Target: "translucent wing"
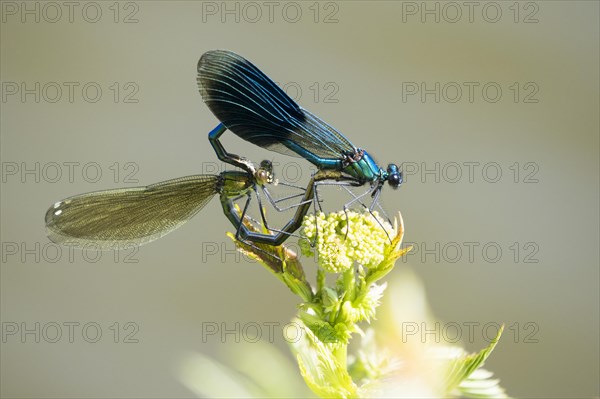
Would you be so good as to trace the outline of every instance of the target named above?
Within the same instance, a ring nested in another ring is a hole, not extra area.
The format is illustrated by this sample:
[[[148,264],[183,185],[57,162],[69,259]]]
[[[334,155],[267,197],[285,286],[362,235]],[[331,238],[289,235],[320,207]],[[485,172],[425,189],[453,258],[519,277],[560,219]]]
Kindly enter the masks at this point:
[[[139,245],[150,242],[167,234],[186,222],[205,206],[216,192],[220,177],[213,175],[196,175],[171,180],[144,187],[99,191],[70,197],[54,204],[46,213],[45,220],[49,238],[55,243],[69,243],[80,247],[94,242],[93,248],[108,249],[117,249],[127,245]]]
[[[203,100],[219,120],[230,130],[240,137],[261,147],[285,154],[304,157],[303,151],[310,152],[320,158],[329,159],[340,159],[344,153],[354,152],[355,148],[343,135],[314,115],[300,107],[268,77],[246,59],[232,52],[221,50],[216,50],[204,53],[198,62],[198,83]]]

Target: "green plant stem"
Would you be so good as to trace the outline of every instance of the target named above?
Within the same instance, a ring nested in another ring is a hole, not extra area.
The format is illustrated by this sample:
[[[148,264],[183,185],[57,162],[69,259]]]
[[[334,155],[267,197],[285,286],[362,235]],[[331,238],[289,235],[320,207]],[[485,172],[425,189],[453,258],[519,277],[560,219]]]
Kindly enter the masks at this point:
[[[321,291],[324,287],[326,283],[326,274],[324,270],[320,267],[318,267],[317,272],[317,292],[321,292]]]
[[[344,299],[349,301],[353,301],[355,297],[355,287],[356,281],[354,268],[351,268],[343,273],[343,279],[344,295]]]

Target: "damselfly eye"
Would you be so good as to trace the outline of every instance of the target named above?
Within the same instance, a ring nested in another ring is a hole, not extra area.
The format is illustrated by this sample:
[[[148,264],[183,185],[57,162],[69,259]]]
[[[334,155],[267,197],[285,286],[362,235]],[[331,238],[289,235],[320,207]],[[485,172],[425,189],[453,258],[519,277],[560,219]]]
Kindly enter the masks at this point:
[[[387,169],[388,175],[388,181],[389,185],[393,188],[397,188],[401,185],[403,181],[403,177],[402,173],[395,164],[389,164]]]
[[[273,165],[271,161],[267,160],[263,160],[260,164],[260,168],[265,170],[269,172],[272,172],[273,170]]]
[[[400,173],[395,173],[388,176],[388,182],[392,188],[397,188],[402,182],[402,174]]]

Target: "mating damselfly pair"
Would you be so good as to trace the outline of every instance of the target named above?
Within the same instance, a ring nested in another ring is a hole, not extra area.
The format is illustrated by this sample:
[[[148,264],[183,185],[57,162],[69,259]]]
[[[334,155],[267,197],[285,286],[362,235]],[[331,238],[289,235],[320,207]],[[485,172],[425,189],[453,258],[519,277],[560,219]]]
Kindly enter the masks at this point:
[[[319,204],[317,188],[321,185],[335,185],[347,188],[368,185],[368,189],[358,196],[347,190],[354,197],[344,205],[344,210],[356,203],[363,205],[372,213],[376,206],[380,208],[379,197],[383,186],[386,182],[395,189],[402,183],[402,173],[395,164],[389,164],[386,169],[381,168],[365,150],[356,147],[338,131],[296,103],[268,77],[246,59],[232,52],[219,50],[203,53],[198,64],[198,83],[203,100],[221,123],[209,133],[209,141],[220,160],[241,169],[241,171],[225,171],[217,175],[197,175],[179,178],[143,187],[99,191],[70,197],[56,203],[47,211],[45,219],[49,237],[54,242],[80,246],[93,243],[103,248],[113,248],[120,243],[144,244],[160,238],[188,221],[206,205],[214,195],[219,195],[224,213],[236,229],[236,238],[247,242],[274,245],[280,245],[297,230],[312,204],[316,208]],[[275,180],[271,161],[263,161],[257,165],[243,157],[226,151],[219,138],[228,130],[245,140],[268,150],[305,159],[317,167],[317,171],[300,194],[291,196],[300,199],[294,204],[282,208],[269,192],[269,187]],[[282,229],[275,229],[269,226],[262,204],[261,191],[277,211],[295,207],[294,215]],[[248,228],[243,221],[253,195],[258,199],[261,222],[268,233],[261,233]],[[246,202],[240,213],[236,206],[236,201],[246,198]],[[371,196],[371,203],[367,206],[363,200]]]

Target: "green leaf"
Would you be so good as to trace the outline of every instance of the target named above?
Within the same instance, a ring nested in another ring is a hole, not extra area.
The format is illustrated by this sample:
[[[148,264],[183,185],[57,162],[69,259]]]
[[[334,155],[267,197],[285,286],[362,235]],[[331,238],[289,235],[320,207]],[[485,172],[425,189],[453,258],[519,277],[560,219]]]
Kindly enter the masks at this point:
[[[295,353],[302,376],[311,390],[321,398],[350,398],[357,397],[357,388],[347,370],[345,364],[341,364],[336,355],[336,350],[345,350],[344,346],[333,344],[327,344],[318,339],[309,329],[306,329],[306,334],[303,334],[302,339],[291,344]]]
[[[446,392],[453,394],[457,391],[465,396],[477,398],[482,397],[487,397],[494,398],[507,396],[497,396],[499,391],[505,395],[503,390],[497,385],[497,381],[492,380],[487,382],[482,381],[481,377],[482,373],[474,374],[478,368],[482,366],[497,344],[503,331],[504,325],[499,330],[497,335],[486,348],[477,353],[456,357],[449,362],[446,380]],[[484,395],[487,391],[491,396]],[[469,395],[470,391],[473,396]]]
[[[300,311],[298,316],[302,322],[307,328],[315,336],[314,339],[319,341],[322,343],[337,343],[341,340],[339,334],[341,333],[335,329],[332,325],[316,316],[311,314],[304,311]]]
[[[498,379],[491,379],[493,373],[481,368],[479,368],[470,374],[468,378],[462,381],[456,389],[460,394],[460,396],[471,398],[509,398],[502,387],[500,387]]]

